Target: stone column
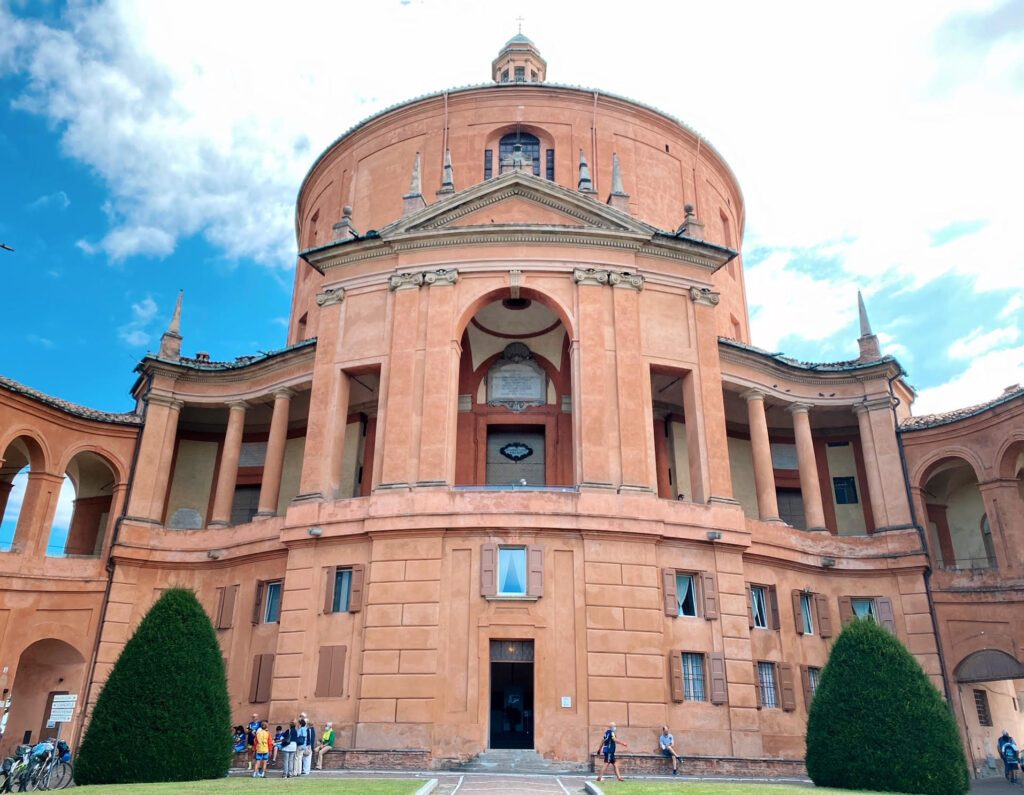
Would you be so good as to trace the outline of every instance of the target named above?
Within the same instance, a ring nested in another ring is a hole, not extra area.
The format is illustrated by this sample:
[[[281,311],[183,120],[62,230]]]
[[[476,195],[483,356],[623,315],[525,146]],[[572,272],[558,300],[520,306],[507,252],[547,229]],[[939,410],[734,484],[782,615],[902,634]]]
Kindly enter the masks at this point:
[[[13,482],[0,481],[0,521],[2,521],[9,498],[9,496],[13,488]],[[2,462],[0,462],[0,466],[2,466]]]
[[[151,394],[147,399],[146,417],[137,462],[135,476],[132,483],[127,518],[157,524],[162,522],[175,447],[178,422],[183,403],[167,395]]]
[[[789,405],[789,410],[793,417],[796,445],[798,458],[799,476],[807,529],[813,531],[822,531],[826,530],[817,466],[809,420],[810,405],[799,403]]]
[[[650,391],[650,371],[642,355],[641,330],[641,293],[644,283],[643,276],[612,273],[612,310],[614,325],[616,386],[618,410],[618,444],[620,456],[621,491],[656,492],[657,480],[652,471],[653,455],[651,430],[652,424],[652,403]]]
[[[294,394],[292,390],[285,388],[274,391],[275,399],[269,434],[258,508],[257,518],[276,516],[280,492],[280,488],[287,438],[290,405],[290,401]]]
[[[859,404],[853,407],[859,424],[861,448],[863,455],[869,498],[874,522],[876,527],[884,527],[889,524],[886,514],[886,508],[872,430],[867,407],[863,404]],[[925,523],[927,517],[921,517],[920,522]]]
[[[887,395],[880,398],[865,400],[863,406],[873,445],[873,459],[877,467],[879,489],[883,514],[875,514],[876,531],[907,528],[912,527],[903,468],[893,415],[891,398]],[[872,493],[872,510],[875,510],[874,493]],[[869,489],[874,485],[869,480]]]
[[[226,526],[230,524],[233,501],[237,478],[247,404],[242,400],[229,403],[229,414],[227,428],[223,445],[215,491],[214,505],[209,527]]]
[[[12,551],[26,552],[31,556],[41,557],[45,555],[55,514],[58,497],[64,481],[64,475],[30,470],[24,498],[16,527]]]
[[[765,521],[780,521],[773,464],[766,418],[763,392],[751,389],[741,394],[747,403],[749,425],[759,517]]]
[[[381,395],[382,408],[386,415],[383,425],[383,449],[378,451],[382,462],[380,488],[396,488],[409,487],[415,483],[418,468],[420,419],[415,401],[417,386],[423,375],[419,341],[420,314],[422,307],[420,286],[424,283],[422,273],[393,275],[388,284],[393,293],[391,339],[387,367],[387,393]]]

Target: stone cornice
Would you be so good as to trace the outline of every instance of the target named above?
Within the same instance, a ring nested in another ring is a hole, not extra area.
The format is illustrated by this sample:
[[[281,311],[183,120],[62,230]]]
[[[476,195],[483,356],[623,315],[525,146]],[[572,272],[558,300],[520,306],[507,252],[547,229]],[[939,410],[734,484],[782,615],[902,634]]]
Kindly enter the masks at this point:
[[[783,360],[779,355],[757,350],[745,345],[719,340],[719,356],[723,364],[735,364],[747,366],[774,379],[782,378],[791,383],[819,386],[830,385],[841,386],[883,380],[902,373],[902,369],[894,359],[889,358],[868,364],[844,368],[838,364],[834,366],[816,366]],[[723,376],[733,375],[727,368],[723,367]],[[790,395],[785,399],[792,400],[797,397]]]

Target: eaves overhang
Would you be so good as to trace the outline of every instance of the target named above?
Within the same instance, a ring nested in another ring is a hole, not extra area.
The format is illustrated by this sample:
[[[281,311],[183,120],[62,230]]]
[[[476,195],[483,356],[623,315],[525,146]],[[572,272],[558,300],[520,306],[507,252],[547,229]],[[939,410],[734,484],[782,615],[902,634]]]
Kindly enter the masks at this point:
[[[231,361],[209,361],[201,359],[184,357],[177,360],[162,358],[157,355],[147,353],[134,370],[139,373],[160,372],[174,375],[185,373],[192,375],[204,374],[215,380],[220,374],[235,373],[242,371],[255,375],[266,368],[294,362],[298,362],[314,356],[318,338],[311,338],[277,350],[259,353],[255,355],[240,356]]]
[[[905,371],[895,358],[887,355],[875,360],[863,362],[855,360],[834,362],[803,362],[776,352],[771,352],[729,338],[719,337],[719,356],[724,361],[747,365],[783,376],[805,378],[812,373],[832,377],[847,375],[852,379],[861,380],[869,380],[877,378],[895,378],[905,375]]]

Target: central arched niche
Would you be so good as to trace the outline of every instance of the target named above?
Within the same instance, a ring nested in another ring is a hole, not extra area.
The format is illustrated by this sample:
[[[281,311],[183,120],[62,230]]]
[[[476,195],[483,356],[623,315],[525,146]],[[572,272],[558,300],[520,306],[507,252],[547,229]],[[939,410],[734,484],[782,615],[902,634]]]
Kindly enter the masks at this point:
[[[573,461],[569,340],[565,325],[540,296],[513,296],[508,291],[478,309],[463,332],[460,370],[456,484],[515,488],[572,485]]]

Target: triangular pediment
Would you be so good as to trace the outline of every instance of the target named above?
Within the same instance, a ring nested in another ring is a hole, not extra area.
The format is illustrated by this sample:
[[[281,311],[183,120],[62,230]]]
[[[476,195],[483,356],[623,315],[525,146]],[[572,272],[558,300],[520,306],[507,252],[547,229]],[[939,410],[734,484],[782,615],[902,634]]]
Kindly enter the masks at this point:
[[[436,202],[380,230],[381,237],[424,232],[498,226],[523,227],[572,227],[576,229],[598,229],[629,234],[651,235],[657,230],[627,214],[592,198],[526,172],[514,171],[473,186]]]

